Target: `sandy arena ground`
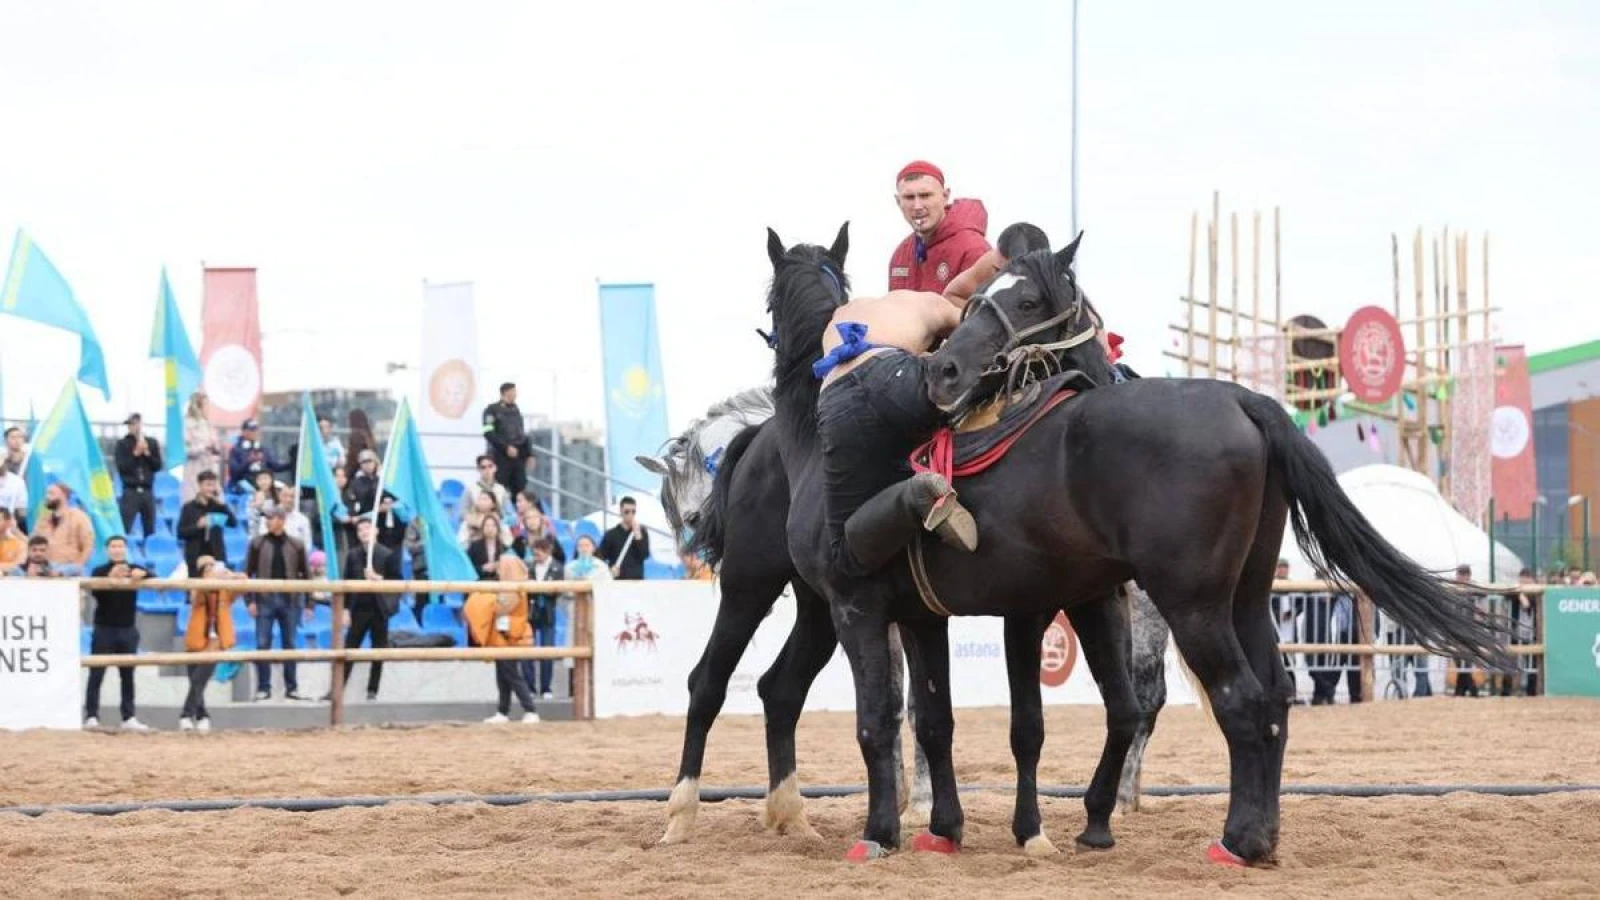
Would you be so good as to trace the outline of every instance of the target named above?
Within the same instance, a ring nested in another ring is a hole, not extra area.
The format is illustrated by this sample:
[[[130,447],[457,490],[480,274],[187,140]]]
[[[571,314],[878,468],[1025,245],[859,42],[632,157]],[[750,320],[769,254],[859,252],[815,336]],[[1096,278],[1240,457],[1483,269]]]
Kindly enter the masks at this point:
[[[1027,860],[1010,840],[1010,793],[963,794],[968,826],[963,853],[953,858],[904,853],[862,867],[842,862],[842,854],[859,835],[864,797],[807,802],[822,842],[762,833],[757,801],[702,805],[694,843],[654,847],[666,820],[660,803],[404,806],[304,814],[249,810],[215,813],[146,812],[114,817],[0,815],[0,893],[9,896],[448,896],[480,894],[618,896],[880,895],[917,897],[1071,894],[1140,895],[1223,891],[1289,896],[1600,896],[1600,792],[1512,799],[1460,794],[1439,798],[1285,798],[1279,868],[1239,872],[1203,862],[1203,847],[1221,831],[1226,798],[1153,798],[1139,814],[1115,820],[1120,845],[1110,852]],[[681,739],[682,720],[652,718],[586,723],[199,735],[42,733],[0,734],[0,805],[194,798],[527,792],[671,787]],[[1600,705],[1589,701],[1439,699],[1293,711],[1285,783],[1600,783]],[[1214,728],[1193,708],[1165,712],[1147,760],[1145,784],[1224,784],[1226,751]],[[1050,708],[1041,783],[1082,784],[1092,768],[1103,735],[1098,708]],[[860,783],[864,776],[847,714],[808,714],[799,734],[800,777],[807,784]],[[963,784],[1006,784],[1013,778],[1004,710],[958,711],[957,768]],[[729,718],[713,731],[704,782],[707,787],[765,784],[763,732],[758,718]],[[1059,847],[1069,847],[1084,818],[1080,801],[1045,803],[1045,827]]]

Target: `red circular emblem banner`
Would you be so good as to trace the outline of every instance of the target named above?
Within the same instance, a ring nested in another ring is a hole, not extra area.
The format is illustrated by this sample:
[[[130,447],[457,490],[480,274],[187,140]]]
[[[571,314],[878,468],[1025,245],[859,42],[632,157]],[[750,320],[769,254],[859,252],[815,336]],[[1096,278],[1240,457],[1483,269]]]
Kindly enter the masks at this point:
[[[1077,661],[1078,649],[1076,636],[1064,612],[1059,612],[1042,637],[1040,681],[1042,685],[1048,687],[1059,687],[1066,683]]]
[[[1405,348],[1399,325],[1389,312],[1378,306],[1365,306],[1353,313],[1340,335],[1338,350],[1341,369],[1345,380],[1357,401],[1370,404],[1385,403],[1399,391],[1404,376]]]

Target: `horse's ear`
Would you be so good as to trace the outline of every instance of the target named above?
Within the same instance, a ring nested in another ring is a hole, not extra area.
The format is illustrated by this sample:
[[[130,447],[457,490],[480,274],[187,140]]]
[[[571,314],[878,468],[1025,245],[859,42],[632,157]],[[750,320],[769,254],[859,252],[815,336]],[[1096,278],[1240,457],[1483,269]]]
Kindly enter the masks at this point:
[[[650,472],[661,477],[668,477],[670,473],[670,468],[664,460],[653,456],[637,455],[635,460],[641,467]]]
[[[770,260],[775,270],[780,265],[786,253],[786,248],[776,232],[770,226],[768,230],[767,248]]]
[[[849,247],[849,238],[848,234],[849,222],[845,221],[841,226],[832,245],[827,252],[830,257],[842,270],[844,266]]]
[[[1070,269],[1074,261],[1078,247],[1083,237],[1084,232],[1080,231],[1070,244],[1056,254],[1056,261],[1059,267],[1064,270]]]

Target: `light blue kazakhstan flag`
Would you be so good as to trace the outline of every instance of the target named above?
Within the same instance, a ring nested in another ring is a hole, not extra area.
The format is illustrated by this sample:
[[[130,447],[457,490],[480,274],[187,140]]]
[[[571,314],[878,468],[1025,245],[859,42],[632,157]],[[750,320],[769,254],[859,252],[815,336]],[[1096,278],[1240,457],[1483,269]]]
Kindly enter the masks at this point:
[[[296,495],[303,484],[311,486],[315,495],[326,560],[326,574],[330,581],[340,580],[341,564],[333,522],[334,511],[343,507],[309,394],[303,395],[303,410],[297,455],[296,476]]]
[[[466,553],[458,543],[441,504],[422,447],[421,440],[407,402],[403,398],[396,414],[381,473],[378,491],[380,502],[385,491],[395,497],[397,514],[403,519],[416,522],[421,532],[429,579],[439,581],[476,581],[478,576]]]
[[[164,267],[160,279],[160,289],[151,339],[150,358],[163,360],[166,409],[166,462],[169,468],[180,466],[186,462],[186,446],[184,432],[184,417],[189,400],[200,384],[202,371],[190,341]]]
[[[653,284],[600,284],[599,295],[606,404],[607,466],[614,495],[659,482],[634,460],[637,455],[653,456],[668,437],[667,417]]]
[[[108,537],[125,535],[111,477],[83,406],[75,382],[68,381],[50,414],[35,431],[25,478],[33,507],[30,513],[30,528],[45,515],[45,492],[51,476],[68,487],[87,513],[94,529],[95,549],[89,565],[95,565],[105,560],[104,544]]]
[[[79,304],[66,280],[25,232],[18,229],[4,282],[0,282],[0,312],[76,333],[82,342],[78,380],[101,391],[106,398],[110,398],[108,378],[103,352],[85,311]]]

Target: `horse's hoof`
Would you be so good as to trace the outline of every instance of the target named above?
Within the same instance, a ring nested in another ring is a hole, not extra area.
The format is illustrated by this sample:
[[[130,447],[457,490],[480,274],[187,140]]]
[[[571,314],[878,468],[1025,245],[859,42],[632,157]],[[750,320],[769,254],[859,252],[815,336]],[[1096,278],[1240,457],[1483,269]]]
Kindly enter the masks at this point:
[[[679,819],[675,819],[670,822],[666,831],[657,843],[661,845],[672,845],[688,842],[692,835],[693,826]]]
[[[1220,839],[1213,842],[1208,848],[1206,854],[1208,860],[1213,863],[1227,867],[1240,868],[1248,867],[1247,861],[1226,848]]]
[[[1043,833],[1029,838],[1023,845],[1024,854],[1031,858],[1045,858],[1056,855],[1058,851],[1050,840]]]
[[[860,863],[882,858],[888,855],[889,851],[876,841],[860,840],[844,855],[847,861]]]
[[[919,852],[929,852],[947,854],[954,854],[959,852],[959,845],[951,839],[936,835],[926,830],[918,833],[912,840],[912,849]]]

